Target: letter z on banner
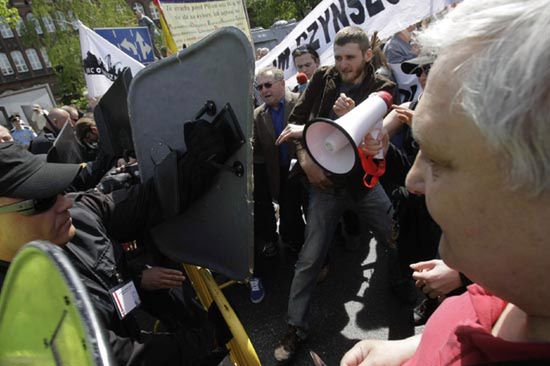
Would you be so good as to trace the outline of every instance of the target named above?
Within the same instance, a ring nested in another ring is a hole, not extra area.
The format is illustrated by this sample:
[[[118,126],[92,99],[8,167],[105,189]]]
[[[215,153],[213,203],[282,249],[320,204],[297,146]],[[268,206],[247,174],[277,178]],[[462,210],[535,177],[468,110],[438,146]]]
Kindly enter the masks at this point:
[[[297,73],[291,58],[291,54],[293,50],[301,45],[310,44],[316,49],[321,58],[321,65],[334,64],[332,49],[332,44],[336,33],[341,29],[347,26],[359,26],[370,34],[378,30],[380,38],[384,39],[406,28],[406,27],[441,11],[452,1],[446,0],[324,0],[308,14],[282,42],[274,48],[263,58],[256,62],[256,70],[271,65],[273,65],[285,71],[285,79],[289,79]]]

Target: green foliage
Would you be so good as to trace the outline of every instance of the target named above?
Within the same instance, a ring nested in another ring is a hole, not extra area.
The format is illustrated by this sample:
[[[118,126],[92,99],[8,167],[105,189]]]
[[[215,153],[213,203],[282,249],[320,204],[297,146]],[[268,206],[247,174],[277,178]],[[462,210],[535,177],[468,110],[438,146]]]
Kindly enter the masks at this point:
[[[15,26],[16,23],[19,18],[19,15],[17,9],[8,6],[8,0],[0,0],[0,18],[3,18],[5,22],[9,24],[11,26]]]
[[[322,1],[320,0],[248,0],[247,3],[251,27],[260,27],[269,28],[276,20],[288,20],[292,19],[301,20],[317,5]]]
[[[73,29],[70,17],[71,13],[86,26],[91,28],[135,26],[136,21],[131,9],[124,0],[33,0],[32,5],[33,14],[41,20],[41,25],[44,32],[42,36],[37,35],[33,24],[26,23],[26,29],[22,38],[28,46],[41,44],[45,46],[59,81],[64,99],[73,99],[79,97],[85,85],[78,31]],[[43,23],[43,18],[46,14],[52,17],[56,27],[56,32],[47,32]],[[62,13],[65,19],[61,20],[58,12]]]

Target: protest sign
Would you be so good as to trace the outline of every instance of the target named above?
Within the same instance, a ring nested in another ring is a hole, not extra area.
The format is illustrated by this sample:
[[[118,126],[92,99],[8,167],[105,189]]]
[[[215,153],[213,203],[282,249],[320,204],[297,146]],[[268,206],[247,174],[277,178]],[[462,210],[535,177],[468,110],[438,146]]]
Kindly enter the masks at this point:
[[[178,48],[181,49],[183,45],[190,46],[221,27],[234,26],[240,29],[251,39],[250,31],[245,8],[242,0],[229,0],[207,1],[185,0],[160,0],[159,3],[173,38]]]

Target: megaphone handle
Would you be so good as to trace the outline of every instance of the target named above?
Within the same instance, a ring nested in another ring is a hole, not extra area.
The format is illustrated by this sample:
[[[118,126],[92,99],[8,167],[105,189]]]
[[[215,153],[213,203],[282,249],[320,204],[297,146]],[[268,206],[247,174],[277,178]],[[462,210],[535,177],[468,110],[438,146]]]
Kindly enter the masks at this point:
[[[368,188],[372,188],[378,183],[379,179],[385,172],[386,167],[386,163],[384,159],[379,160],[379,158],[375,161],[373,156],[367,156],[361,148],[358,148],[358,151],[363,169],[365,173],[363,180],[363,184]]]

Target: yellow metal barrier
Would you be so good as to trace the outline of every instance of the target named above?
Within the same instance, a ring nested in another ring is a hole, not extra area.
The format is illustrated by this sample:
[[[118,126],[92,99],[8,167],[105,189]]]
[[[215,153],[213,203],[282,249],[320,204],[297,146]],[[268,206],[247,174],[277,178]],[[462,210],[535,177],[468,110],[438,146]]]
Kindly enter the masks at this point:
[[[261,364],[254,348],[247,334],[238,318],[218,285],[213,278],[211,272],[207,269],[185,264],[183,266],[203,306],[207,309],[213,301],[216,303],[230,330],[233,335],[232,339],[227,345],[230,352],[231,361],[238,366],[260,366]],[[223,288],[229,284],[224,284]]]

